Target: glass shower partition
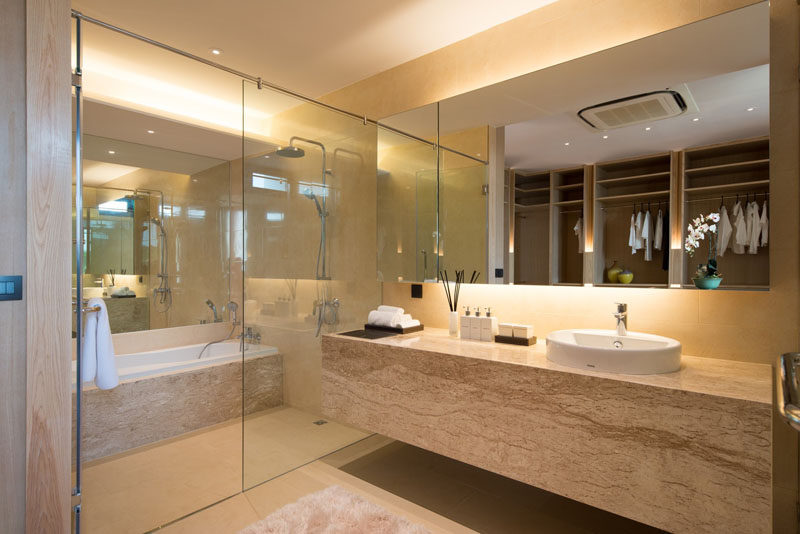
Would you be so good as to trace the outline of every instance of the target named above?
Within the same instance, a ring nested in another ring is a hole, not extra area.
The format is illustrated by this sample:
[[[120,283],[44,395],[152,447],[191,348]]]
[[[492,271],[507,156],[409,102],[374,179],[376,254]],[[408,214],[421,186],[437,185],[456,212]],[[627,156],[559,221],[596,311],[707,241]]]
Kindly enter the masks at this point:
[[[241,210],[233,210],[232,276],[243,272],[243,343],[244,373],[243,484],[244,490],[300,467],[366,437],[367,433],[331,420],[324,415],[321,335],[362,327],[369,311],[379,305],[380,289],[376,279],[376,168],[377,132],[374,124],[245,80],[243,84],[244,132],[241,187],[232,197],[241,199]]]

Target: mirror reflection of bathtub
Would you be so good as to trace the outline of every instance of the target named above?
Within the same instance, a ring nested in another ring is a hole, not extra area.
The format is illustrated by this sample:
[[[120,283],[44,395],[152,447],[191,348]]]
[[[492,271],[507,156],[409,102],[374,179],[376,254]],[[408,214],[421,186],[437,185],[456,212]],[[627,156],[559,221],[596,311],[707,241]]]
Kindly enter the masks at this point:
[[[243,403],[245,415],[283,405],[283,357],[275,347],[246,344],[243,355],[239,339],[232,339],[208,346],[201,359],[197,357],[206,343],[195,344],[149,351],[117,355],[116,360],[120,383],[115,389],[104,391],[86,383],[83,390],[83,452],[85,460],[93,460],[183,434],[240,418]],[[242,403],[243,372],[246,397]],[[73,395],[75,384],[75,364],[73,360]]]

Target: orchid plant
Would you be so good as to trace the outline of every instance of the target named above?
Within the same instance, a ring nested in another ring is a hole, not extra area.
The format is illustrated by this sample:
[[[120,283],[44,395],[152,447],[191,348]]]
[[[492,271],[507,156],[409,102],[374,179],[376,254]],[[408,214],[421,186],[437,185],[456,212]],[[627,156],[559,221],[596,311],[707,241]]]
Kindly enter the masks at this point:
[[[707,215],[700,215],[692,221],[688,228],[688,234],[686,238],[684,248],[691,258],[698,249],[699,249],[702,241],[708,237],[709,249],[709,258],[707,264],[698,266],[697,275],[698,278],[721,277],[717,269],[716,252],[717,254],[717,224],[720,219],[719,214],[714,212]]]

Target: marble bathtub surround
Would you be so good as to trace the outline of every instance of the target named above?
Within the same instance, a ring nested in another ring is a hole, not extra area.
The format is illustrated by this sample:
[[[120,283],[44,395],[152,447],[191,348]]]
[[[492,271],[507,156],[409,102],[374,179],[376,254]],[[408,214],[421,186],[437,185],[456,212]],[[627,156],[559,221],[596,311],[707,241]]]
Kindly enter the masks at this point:
[[[543,344],[525,347],[450,339],[446,330],[428,329],[424,332],[371,341],[327,335],[323,341],[323,409],[328,416],[432,451],[671,532],[769,532],[771,528],[771,450],[772,440],[771,371],[770,366],[684,356],[680,372],[647,376],[609,375],[559,366],[547,360]]]
[[[112,390],[103,391],[93,387],[83,389],[82,456],[84,461],[90,461],[241,417],[243,401],[245,415],[283,405],[283,357],[279,353],[245,360],[243,369],[241,360],[186,371],[127,380]]]

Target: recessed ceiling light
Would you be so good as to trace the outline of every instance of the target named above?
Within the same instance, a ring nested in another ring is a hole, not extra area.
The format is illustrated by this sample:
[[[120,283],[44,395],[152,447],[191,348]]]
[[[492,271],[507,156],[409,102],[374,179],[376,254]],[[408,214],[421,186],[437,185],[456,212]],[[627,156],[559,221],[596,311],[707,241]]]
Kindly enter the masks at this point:
[[[564,145],[565,146],[569,146],[570,144],[569,142],[565,142]]]
[[[218,48],[212,48],[211,51],[212,54],[216,55],[220,55],[222,52],[222,50]]]
[[[113,155],[116,153],[114,150],[108,150],[108,154]]]
[[[647,127],[646,126],[645,131],[651,131],[651,127]]]
[[[697,122],[701,120],[700,119],[699,117],[696,117],[692,119],[693,122]]]
[[[267,159],[271,157],[269,155],[265,155],[265,156],[263,157]]]
[[[749,107],[745,109],[747,110],[746,111],[750,112],[755,110],[757,108],[753,107]]]
[[[192,178],[192,182],[195,183],[199,182],[198,181],[198,179],[196,178]]]
[[[147,130],[147,133],[149,134],[153,134],[156,132],[153,130]]]
[[[603,135],[602,138],[604,139],[608,139],[609,136],[607,135]]]

